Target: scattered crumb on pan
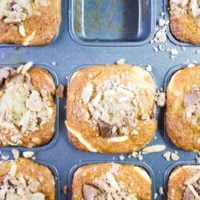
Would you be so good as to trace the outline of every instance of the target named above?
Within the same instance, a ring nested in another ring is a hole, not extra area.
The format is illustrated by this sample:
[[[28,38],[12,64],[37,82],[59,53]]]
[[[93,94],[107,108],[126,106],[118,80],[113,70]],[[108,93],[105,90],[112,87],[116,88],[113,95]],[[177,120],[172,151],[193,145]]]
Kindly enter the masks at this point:
[[[170,161],[176,161],[180,159],[180,156],[178,155],[178,151],[175,151],[173,152],[168,151],[164,153],[163,156],[165,159],[165,160]]]
[[[125,59],[123,58],[121,58],[115,62],[117,63],[115,64],[120,65],[124,65],[125,63]]]
[[[2,160],[6,161],[10,159],[9,155],[3,154],[1,156],[1,160]]]
[[[157,153],[165,150],[166,148],[166,146],[165,145],[161,145],[157,144],[159,145],[155,145],[144,147],[142,150],[138,151],[132,152],[132,154],[128,154],[128,157],[129,159],[134,158],[138,159],[139,161],[143,160],[143,155],[149,154],[152,153]],[[122,160],[122,156],[121,158],[119,157],[120,160]]]
[[[63,98],[64,96],[64,85],[62,84],[60,84],[56,90],[56,98]]]
[[[164,190],[162,186],[160,186],[158,190],[158,191],[160,195],[164,195]]]
[[[23,157],[28,158],[34,158],[35,153],[32,151],[25,151],[22,153]]]
[[[68,189],[67,185],[64,185],[62,189],[62,192],[65,194],[67,194]]]

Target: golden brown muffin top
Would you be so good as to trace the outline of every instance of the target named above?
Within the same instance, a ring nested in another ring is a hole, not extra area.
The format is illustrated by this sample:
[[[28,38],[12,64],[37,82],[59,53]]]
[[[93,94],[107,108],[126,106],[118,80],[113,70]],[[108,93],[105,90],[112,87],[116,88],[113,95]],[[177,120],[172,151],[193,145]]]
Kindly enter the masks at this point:
[[[25,64],[27,65],[23,65],[17,69],[9,68],[1,68],[0,71],[0,133],[12,133],[10,140],[6,142],[7,138],[1,138],[2,141],[11,145],[15,144],[19,145],[22,143],[21,138],[25,135],[30,134],[35,131],[39,130],[43,125],[49,121],[53,112],[53,109],[49,91],[43,87],[40,91],[33,85],[31,77],[28,72],[28,71],[32,64],[30,63]]]
[[[149,176],[146,171],[142,168],[137,166],[121,164],[113,163],[101,163],[97,164],[93,164],[87,165],[81,167],[75,172],[73,182],[73,195],[72,199],[76,200],[81,199],[87,200],[92,199],[98,200],[115,199],[137,200],[142,199],[151,199],[151,180]]]
[[[198,0],[170,0],[171,6],[170,12],[172,16],[185,15],[189,15],[194,18],[198,26],[200,26],[200,1]]]
[[[125,188],[123,184],[117,181],[116,180],[115,176],[118,172],[120,165],[114,164],[112,164],[112,167],[104,174],[99,177],[95,178],[92,183],[84,184],[83,187],[83,192],[84,200],[89,200],[87,199],[92,198],[96,200],[105,200],[109,198],[109,197],[113,197],[115,199],[126,199],[137,200],[136,196],[137,195],[128,191],[128,188]]]
[[[193,200],[198,200],[200,197],[200,166],[196,165],[184,165],[186,166],[177,167],[171,174],[169,180],[169,189],[168,193],[169,197],[170,200],[172,199]]]
[[[55,197],[55,182],[52,174],[48,168],[44,166],[35,163],[27,159],[21,158],[15,161],[2,161],[0,164],[1,173],[0,174],[0,199],[11,200],[11,199],[20,200],[26,199],[33,200],[42,200],[49,199],[53,200]],[[48,179],[48,183],[45,179]]]
[[[40,15],[38,8],[42,6],[47,6],[50,4],[50,0],[1,0],[0,3],[0,20],[3,20],[4,23],[9,24],[13,24],[17,26],[20,34],[22,35],[20,36],[24,36],[26,35],[26,31],[23,25],[23,22],[30,17],[36,15]]]
[[[128,72],[128,70],[121,73],[117,74],[94,75],[94,77],[89,77],[88,83],[83,87],[81,94],[81,99],[84,106],[83,111],[84,115],[84,119],[90,123],[95,129],[99,129],[101,137],[113,137],[134,135],[138,134],[137,125],[138,121],[143,121],[152,119],[154,116],[152,109],[154,110],[153,106],[152,101],[147,101],[146,97],[151,95],[155,93],[155,87],[153,81],[148,73],[144,70],[140,68],[135,67],[132,71],[130,67]],[[142,77],[140,81],[135,80],[135,74]],[[100,75],[102,79],[97,79]]]

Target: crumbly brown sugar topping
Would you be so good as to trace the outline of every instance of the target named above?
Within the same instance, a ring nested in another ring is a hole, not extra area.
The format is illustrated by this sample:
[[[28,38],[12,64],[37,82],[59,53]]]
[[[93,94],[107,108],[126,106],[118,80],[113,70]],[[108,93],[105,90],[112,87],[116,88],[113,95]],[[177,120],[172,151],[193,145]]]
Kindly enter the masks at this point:
[[[187,119],[193,124],[195,124],[199,122],[200,116],[200,86],[193,86],[192,89],[191,93],[186,94],[184,97],[185,114]]]
[[[31,81],[31,77],[29,75],[25,70],[27,65],[26,65],[16,70],[12,69],[2,68],[0,71],[0,83],[1,81],[0,90],[0,132],[11,135],[9,142],[7,138],[0,138],[3,143],[16,144],[21,144],[21,138],[26,134],[31,134],[31,132],[38,130],[46,123],[47,123],[53,113],[53,109],[49,98],[50,94],[47,90],[43,89],[39,91],[35,89]],[[22,70],[18,74],[17,70]]]
[[[13,24],[17,26],[18,26],[20,35],[23,36],[27,35],[26,34],[25,29],[23,25],[23,22],[28,18],[34,15],[39,15],[41,14],[37,11],[35,11],[35,8],[42,6],[48,6],[50,2],[50,0],[0,0],[0,20],[2,20],[6,23],[9,24]]]
[[[170,11],[172,15],[183,14],[191,13],[194,18],[195,18],[198,25],[200,25],[200,1],[198,0],[171,0],[172,6],[171,5],[171,9]]]
[[[131,200],[137,200],[137,199],[136,195],[129,192],[128,193],[128,189],[121,183],[117,182],[117,181],[115,177],[118,171],[119,167],[119,165],[115,164],[113,164],[112,168],[103,175],[97,178],[90,184],[84,184],[83,187],[83,196],[84,200],[102,200],[113,199],[124,200],[122,199]]]
[[[40,14],[34,12],[34,7],[45,6],[49,5],[50,1],[51,0],[1,0],[0,3],[0,19],[4,19],[2,20],[6,23],[14,23],[12,24],[20,23],[24,21],[29,17],[36,14]]]
[[[7,200],[12,200],[10,199],[19,200],[23,200],[27,199],[32,200],[45,200],[45,194],[39,191],[40,182],[28,176],[24,176],[23,174],[17,174],[17,166],[15,162],[11,161],[11,167],[9,173],[1,179],[0,184],[0,199]]]
[[[145,102],[141,96],[142,92],[145,96],[148,92],[151,94],[154,89],[153,87],[143,84],[137,84],[131,83],[131,77],[127,74],[123,74],[121,75],[111,76],[110,78],[105,80],[97,85],[92,82],[87,83],[87,84],[82,91],[82,101],[86,108],[83,113],[86,120],[92,123],[95,127],[99,129],[100,135],[103,137],[108,137],[125,136],[134,135],[138,134],[137,126],[137,122],[141,120],[143,121],[152,119],[154,116],[154,105],[151,105],[151,108],[145,108]]]
[[[186,180],[183,187],[184,191],[183,200],[199,200],[200,198],[200,171],[198,170],[191,178]]]

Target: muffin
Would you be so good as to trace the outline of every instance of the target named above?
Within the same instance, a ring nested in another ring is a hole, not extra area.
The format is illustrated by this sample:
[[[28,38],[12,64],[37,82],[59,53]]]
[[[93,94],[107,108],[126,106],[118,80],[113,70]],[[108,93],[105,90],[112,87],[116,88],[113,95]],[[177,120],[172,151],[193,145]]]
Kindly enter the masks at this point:
[[[0,146],[18,146],[31,147],[40,146],[45,144],[49,142],[52,138],[54,134],[55,128],[55,123],[56,107],[54,98],[55,94],[55,86],[54,81],[50,73],[45,69],[37,67],[31,68],[32,64],[31,62],[21,66],[17,69],[4,67],[5,68],[0,68]]]
[[[40,45],[44,45],[50,43],[55,36],[56,36],[58,32],[61,19],[61,0],[5,0],[1,0],[0,3],[0,43],[13,43],[26,46]]]
[[[170,81],[168,85],[167,91],[166,114],[166,127],[167,133],[170,139],[176,146],[185,150],[195,150],[200,151],[200,75],[199,77],[200,71],[200,67],[198,64],[196,67],[190,68],[185,68],[175,72]]]
[[[142,68],[129,65],[107,65],[103,66],[94,66],[82,69],[73,74],[68,86],[67,97],[67,117],[66,124],[68,131],[68,135],[73,145],[79,149],[87,151],[105,153],[127,153],[135,151],[139,149],[149,142],[153,136],[156,129],[157,123],[155,119],[155,105],[154,101],[155,95],[155,86],[153,78],[147,71]]]
[[[198,45],[200,44],[200,1],[198,0],[169,0],[170,8],[170,26],[171,32],[176,39],[180,41]]]
[[[168,190],[167,197],[168,195],[168,200],[198,200],[200,197],[200,166],[198,165],[183,165],[185,166],[180,166],[174,169],[170,175],[168,183]]]
[[[100,200],[115,199],[138,200],[150,200],[152,196],[152,185],[151,180],[147,172],[143,168],[136,166],[126,164],[104,163],[98,164],[92,164],[83,166],[78,169],[75,173],[73,178],[72,189],[72,200],[88,200],[95,199]]]
[[[0,161],[0,182],[1,180],[0,189],[0,199],[9,200],[28,200],[26,199],[33,200],[56,200],[55,193],[55,182],[54,177],[52,173],[48,167],[35,163],[27,159],[21,158],[15,161]]]

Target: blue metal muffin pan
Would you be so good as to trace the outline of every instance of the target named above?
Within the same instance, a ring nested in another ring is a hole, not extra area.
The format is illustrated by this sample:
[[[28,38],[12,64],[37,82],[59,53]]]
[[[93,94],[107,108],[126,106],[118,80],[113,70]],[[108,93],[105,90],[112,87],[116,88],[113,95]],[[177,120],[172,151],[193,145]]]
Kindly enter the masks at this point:
[[[52,70],[56,73],[60,83],[67,85],[69,74],[81,65],[88,66],[92,63],[93,65],[114,63],[121,58],[125,58],[127,63],[146,66],[150,64],[157,84],[159,88],[164,86],[164,79],[169,69],[178,65],[184,66],[185,60],[194,61],[200,63],[200,59],[199,55],[193,52],[199,49],[197,46],[191,46],[184,51],[169,39],[166,43],[167,48],[171,49],[176,48],[179,52],[178,57],[173,61],[167,51],[154,52],[153,47],[156,47],[160,44],[153,44],[149,42],[151,37],[154,35],[156,22],[161,17],[161,13],[166,11],[164,7],[164,1],[156,0],[133,0],[137,3],[127,0],[123,0],[121,6],[117,5],[116,9],[119,9],[120,18],[122,24],[133,25],[137,25],[126,29],[122,29],[126,34],[121,34],[120,29],[110,27],[105,31],[91,31],[91,19],[87,17],[90,11],[84,9],[93,8],[96,1],[86,0],[62,0],[62,22],[59,34],[55,41],[47,46],[35,47],[13,47],[13,45],[0,46],[0,63],[2,68],[5,63],[11,65],[24,62],[33,61],[35,64],[42,63],[51,71]],[[50,143],[43,147],[31,149],[35,152],[37,160],[41,160],[50,163],[58,170],[58,178],[61,188],[71,182],[71,170],[75,165],[79,165],[87,163],[112,162],[119,162],[119,154],[104,155],[103,154],[83,152],[76,149],[72,146],[67,136],[67,131],[64,122],[66,118],[65,110],[66,98],[62,98],[59,102],[57,117],[59,117],[57,134],[54,139],[53,145]],[[155,183],[154,192],[158,192],[160,186],[165,186],[164,181],[165,173],[169,166],[175,163],[175,161],[166,161],[163,157],[163,152],[144,155],[144,160],[140,161],[134,158],[129,158],[126,154],[123,162],[139,165],[147,164],[153,171],[151,175]],[[181,161],[188,163],[195,160],[196,153],[188,151],[184,151],[177,148],[168,142],[164,136],[164,108],[158,109],[158,128],[155,134],[156,137],[152,139],[150,145],[159,144],[163,144],[167,147],[166,151],[178,151]],[[77,6],[83,5],[84,16],[82,16],[86,22],[79,32],[75,30],[74,24],[76,21],[75,16],[79,22],[81,16],[74,8],[75,4]],[[6,154],[11,154],[11,147],[0,147],[0,151]],[[66,195],[60,191],[60,200],[71,199],[70,193]],[[112,14],[112,8],[109,12],[104,14],[101,23],[105,20],[105,26],[106,26],[109,13]],[[130,12],[127,18],[127,22],[122,20],[124,9]],[[104,13],[107,6],[103,5],[102,9],[97,11],[97,15]],[[145,6],[142,2],[147,2],[149,6],[148,11],[144,12]],[[144,8],[138,6],[129,8],[127,5],[143,5]],[[26,148],[14,147],[23,151],[28,149]],[[140,27],[141,33],[137,35],[138,28],[135,27]],[[139,16],[135,16],[132,12],[137,11]],[[159,194],[157,199],[161,199],[164,197]],[[116,20],[116,15],[114,15],[113,22]],[[111,0],[106,3],[110,2],[114,2],[116,0]],[[144,13],[150,13],[147,17]],[[98,2],[107,2],[102,0]],[[140,23],[137,22],[140,17]],[[134,23],[133,18],[136,20]]]

